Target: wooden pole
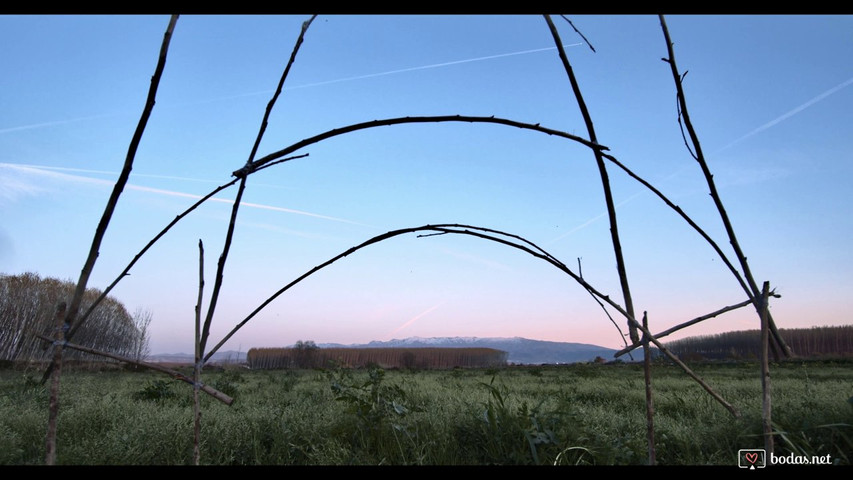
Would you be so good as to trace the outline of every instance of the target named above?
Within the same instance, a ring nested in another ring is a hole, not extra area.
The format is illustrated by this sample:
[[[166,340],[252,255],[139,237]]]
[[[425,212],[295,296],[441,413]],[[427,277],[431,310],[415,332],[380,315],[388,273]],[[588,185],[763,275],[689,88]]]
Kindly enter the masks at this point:
[[[48,429],[46,435],[46,456],[45,463],[48,465],[54,465],[56,460],[56,445],[57,421],[59,406],[59,392],[62,361],[62,346],[66,339],[69,324],[65,323],[67,306],[65,302],[61,302],[57,306],[55,314],[56,326],[54,353],[53,359],[55,367],[52,373],[49,402],[49,410]]]
[[[654,436],[654,418],[653,391],[651,381],[651,351],[649,347],[649,342],[648,335],[643,334],[644,365],[646,402],[647,424],[647,432],[649,465],[655,465],[656,461],[656,456]],[[647,312],[644,311],[642,322],[644,330],[648,332],[648,325]]]
[[[204,282],[203,268],[204,262],[204,252],[201,238],[198,245],[199,251],[199,284],[197,304],[195,308],[195,351],[193,396],[194,412],[194,443],[193,456],[195,465],[200,465],[200,440],[201,414],[199,392],[201,381],[202,356],[201,347],[201,310]]]
[[[771,392],[769,362],[769,344],[770,340],[769,329],[769,282],[764,281],[761,299],[761,371],[761,380],[763,400],[762,403],[762,424],[764,437],[765,451],[767,455],[773,452],[773,438],[771,416]]]

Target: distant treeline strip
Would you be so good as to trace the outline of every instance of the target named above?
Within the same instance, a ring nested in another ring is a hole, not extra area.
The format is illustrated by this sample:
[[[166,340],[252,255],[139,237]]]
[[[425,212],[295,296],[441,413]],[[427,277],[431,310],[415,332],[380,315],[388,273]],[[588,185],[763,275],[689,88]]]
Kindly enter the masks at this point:
[[[507,365],[508,352],[487,348],[324,348],[308,349],[286,348],[252,348],[247,353],[247,361],[250,368],[255,369],[303,368],[324,367],[331,365],[346,367],[361,367],[373,364],[386,368],[421,368],[490,367]]]
[[[714,335],[691,337],[667,343],[666,347],[681,358],[708,359],[741,359],[758,358],[760,353],[760,332],[755,330],[722,333]],[[842,326],[828,326],[798,329],[780,329],[780,334],[798,357],[853,356],[853,324]]]

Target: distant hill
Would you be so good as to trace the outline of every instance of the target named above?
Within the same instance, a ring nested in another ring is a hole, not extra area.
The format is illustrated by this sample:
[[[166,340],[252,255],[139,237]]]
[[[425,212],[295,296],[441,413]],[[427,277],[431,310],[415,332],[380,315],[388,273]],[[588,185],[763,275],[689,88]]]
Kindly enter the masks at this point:
[[[553,364],[587,362],[594,361],[597,356],[610,361],[617,350],[588,344],[533,340],[519,337],[509,338],[447,337],[428,338],[411,337],[404,339],[395,339],[385,342],[375,341],[365,344],[344,345],[340,344],[316,344],[321,348],[384,348],[397,347],[420,348],[432,347],[453,348],[463,348],[480,347],[497,349],[508,353],[508,362],[516,364]],[[157,354],[148,357],[149,362],[193,363],[193,354]],[[216,363],[240,363],[246,361],[246,352],[227,351],[215,354],[212,360]]]

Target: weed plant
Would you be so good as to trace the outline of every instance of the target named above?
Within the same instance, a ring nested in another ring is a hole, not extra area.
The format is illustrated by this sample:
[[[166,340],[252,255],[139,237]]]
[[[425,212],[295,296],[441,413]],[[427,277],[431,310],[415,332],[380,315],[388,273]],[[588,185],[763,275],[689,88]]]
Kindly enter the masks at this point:
[[[331,369],[288,371],[252,371],[237,369],[203,373],[203,380],[236,399],[230,407],[203,395],[201,462],[216,465],[627,465],[647,462],[645,403],[642,370],[638,365],[585,365],[438,370]],[[192,387],[155,373],[118,371],[69,371],[63,373],[56,462],[68,465],[181,465],[192,460]],[[737,420],[677,368],[661,364],[653,368],[657,461],[664,465],[736,465],[738,449],[761,448],[761,388],[756,364],[696,365],[695,370],[743,414]],[[850,465],[853,458],[853,371],[849,364],[788,362],[771,366],[776,455],[828,455],[835,464]],[[35,381],[32,373],[4,369],[0,376],[0,465],[43,464],[48,388]]]

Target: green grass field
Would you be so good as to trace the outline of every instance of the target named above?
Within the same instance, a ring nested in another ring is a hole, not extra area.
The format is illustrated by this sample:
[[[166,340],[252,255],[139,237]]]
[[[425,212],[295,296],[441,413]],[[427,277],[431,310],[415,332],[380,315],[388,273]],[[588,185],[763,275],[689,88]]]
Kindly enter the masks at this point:
[[[205,396],[203,400],[201,463],[227,465],[517,465],[634,465],[648,462],[643,374],[641,366],[578,364],[569,366],[517,367],[483,370],[416,371],[371,369],[359,370],[249,371],[238,367],[202,375],[205,382],[236,398],[231,408]],[[178,465],[192,463],[193,434],[192,394],[190,386],[153,372],[105,371],[99,372],[65,371],[62,377],[56,463],[82,465]],[[736,419],[677,367],[659,364],[653,371],[657,463],[661,465],[736,465],[739,449],[762,448],[760,372],[756,364],[694,365],[695,371],[743,414]],[[828,456],[834,464],[850,465],[853,456],[853,362],[788,362],[770,367],[776,455]],[[44,460],[48,389],[38,383],[41,371],[0,370],[0,465],[42,464]]]

